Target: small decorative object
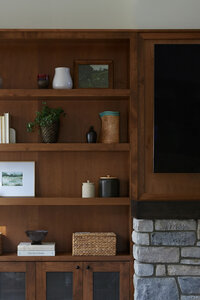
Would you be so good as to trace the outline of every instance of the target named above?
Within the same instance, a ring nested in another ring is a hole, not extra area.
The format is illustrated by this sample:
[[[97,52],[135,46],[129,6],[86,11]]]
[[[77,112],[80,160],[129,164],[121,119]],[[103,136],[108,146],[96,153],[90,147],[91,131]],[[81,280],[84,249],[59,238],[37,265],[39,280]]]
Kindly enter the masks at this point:
[[[41,111],[37,112],[36,113],[36,117],[34,121],[35,122],[29,122],[27,125],[27,130],[28,132],[32,132],[36,126],[39,126],[42,139],[44,143],[56,143],[58,139],[59,132],[60,116],[65,114],[62,108],[51,108],[46,105],[46,103],[42,103],[44,104]]]
[[[24,232],[26,233],[26,235],[30,238],[31,242],[31,245],[41,245],[42,239],[43,241],[46,236],[48,232],[47,230],[28,230]]]
[[[35,162],[0,162],[0,197],[13,197],[22,196],[31,197],[35,196]]]
[[[72,255],[85,256],[83,255],[100,256],[112,256],[116,255],[116,234],[112,232],[81,232],[77,232],[72,234]]]
[[[45,74],[38,74],[37,78],[38,86],[39,89],[44,89],[48,88],[49,84],[49,75]]]
[[[75,88],[113,88],[113,62],[110,60],[76,60],[74,64],[75,72]]]
[[[16,130],[12,128],[10,128],[9,131],[10,133],[9,138],[9,142],[13,144],[14,143],[16,143]]]
[[[99,184],[99,197],[119,197],[119,179],[116,177],[112,177],[109,175],[105,176],[107,177],[100,177]]]
[[[104,111],[99,114],[101,118],[102,123],[101,128],[100,138],[100,142],[105,143],[119,143],[119,117],[120,113],[116,111]]]
[[[88,131],[86,135],[87,143],[96,143],[97,138],[97,134],[96,131],[95,131],[93,126],[91,126],[89,130],[89,133]]]
[[[56,69],[55,67],[55,72],[53,80],[53,89],[72,89],[73,85],[72,79],[70,73],[70,68],[66,67],[57,67]]]
[[[1,76],[0,79],[0,90],[3,86],[3,81]]]
[[[88,180],[86,181],[88,182],[83,182],[82,185],[82,198],[91,198],[95,197],[95,187],[94,183],[93,183]]]

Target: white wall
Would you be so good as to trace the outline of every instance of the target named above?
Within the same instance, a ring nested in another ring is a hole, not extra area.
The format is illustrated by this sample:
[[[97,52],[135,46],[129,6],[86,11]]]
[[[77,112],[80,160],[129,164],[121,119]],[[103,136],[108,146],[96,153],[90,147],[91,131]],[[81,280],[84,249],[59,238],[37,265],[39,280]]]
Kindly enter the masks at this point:
[[[0,28],[75,28],[111,28],[133,29],[142,28],[200,28],[200,19],[199,15],[200,9],[200,0],[0,0]]]

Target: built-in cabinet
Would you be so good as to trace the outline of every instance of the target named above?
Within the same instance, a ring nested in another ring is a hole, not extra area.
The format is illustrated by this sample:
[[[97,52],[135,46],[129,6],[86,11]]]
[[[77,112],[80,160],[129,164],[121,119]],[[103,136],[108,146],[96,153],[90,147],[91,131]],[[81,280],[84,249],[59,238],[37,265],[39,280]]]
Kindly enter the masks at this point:
[[[130,271],[129,265],[132,251],[131,238],[132,225],[131,218],[131,199],[137,191],[136,182],[132,180],[133,172],[132,164],[136,149],[132,152],[131,145],[136,138],[136,107],[132,104],[136,102],[135,88],[137,68],[136,61],[136,34],[130,31],[103,30],[0,30],[0,74],[3,84],[0,94],[0,115],[9,111],[11,118],[11,125],[17,132],[17,144],[0,144],[0,161],[35,161],[35,197],[0,197],[0,229],[3,234],[3,254],[0,258],[0,267],[12,265],[10,276],[20,284],[16,288],[13,282],[13,289],[19,290],[19,300],[26,296],[26,300],[39,299],[59,299],[54,295],[59,295],[60,299],[113,299],[127,300],[132,297]],[[75,80],[74,67],[75,60],[113,61],[113,89],[86,89],[56,90],[51,88],[55,68],[60,66],[69,67],[73,80]],[[72,257],[72,232],[114,232],[117,236],[117,255],[113,257],[98,257],[97,262],[89,257]],[[43,144],[39,132],[27,133],[26,124],[34,119],[36,111],[40,110],[44,101],[51,107],[61,107],[67,115],[61,119],[59,139],[56,144]],[[20,241],[29,241],[24,232],[28,229],[48,229],[47,241],[56,243],[56,257],[18,257],[15,252]],[[98,141],[94,144],[86,144],[86,133],[93,124],[99,138],[101,124],[99,113],[107,110],[120,112],[120,142],[115,144],[103,144]],[[100,198],[98,192],[99,177],[109,175],[120,178],[120,197]],[[81,198],[82,183],[88,180],[95,182],[96,198]],[[37,89],[37,75],[42,73],[50,74],[50,85],[48,89]],[[29,276],[34,278],[29,285]],[[18,275],[16,266],[20,266]]]
[[[87,300],[96,300],[107,299],[112,300],[123,299],[129,299],[130,292],[129,287],[129,262],[78,262],[74,263],[48,262],[37,262],[36,272],[38,280],[36,283],[37,289],[37,295],[36,299],[41,299],[52,300],[56,298],[61,299],[76,300],[80,299]]]

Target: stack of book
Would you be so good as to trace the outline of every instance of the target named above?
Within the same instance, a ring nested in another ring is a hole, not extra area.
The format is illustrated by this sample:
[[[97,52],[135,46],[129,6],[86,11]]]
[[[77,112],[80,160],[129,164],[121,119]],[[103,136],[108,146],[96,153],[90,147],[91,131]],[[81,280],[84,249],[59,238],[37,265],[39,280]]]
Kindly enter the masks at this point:
[[[17,255],[20,256],[55,256],[55,243],[43,243],[39,245],[33,245],[29,242],[20,242],[20,243],[17,247]]]
[[[0,116],[0,143],[9,143],[10,141],[10,130],[9,117],[10,119],[9,113],[4,113],[4,115]]]

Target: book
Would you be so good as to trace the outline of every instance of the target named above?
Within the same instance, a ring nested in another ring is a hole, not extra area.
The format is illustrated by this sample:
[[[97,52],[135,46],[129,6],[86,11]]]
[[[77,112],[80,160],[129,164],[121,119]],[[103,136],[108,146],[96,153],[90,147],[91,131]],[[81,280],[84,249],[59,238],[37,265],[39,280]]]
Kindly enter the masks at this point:
[[[55,251],[45,250],[47,251],[43,250],[45,251],[41,250],[18,250],[17,253],[18,256],[55,256]]]
[[[17,246],[17,250],[26,251],[55,251],[55,243],[53,242],[49,243],[51,242],[46,242],[45,244],[45,242],[39,245],[33,245],[29,242],[19,242],[21,243]]]
[[[3,116],[0,117],[1,121],[1,143],[5,143],[5,117]]]
[[[2,124],[1,115],[0,118],[0,143],[2,143]]]
[[[10,139],[9,134],[10,136],[10,116],[9,112],[5,113],[4,112],[5,126],[5,143],[6,143],[8,144]]]

